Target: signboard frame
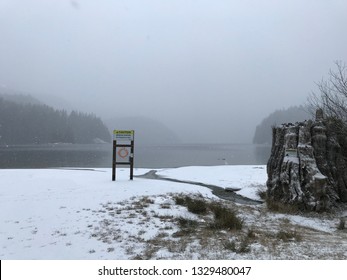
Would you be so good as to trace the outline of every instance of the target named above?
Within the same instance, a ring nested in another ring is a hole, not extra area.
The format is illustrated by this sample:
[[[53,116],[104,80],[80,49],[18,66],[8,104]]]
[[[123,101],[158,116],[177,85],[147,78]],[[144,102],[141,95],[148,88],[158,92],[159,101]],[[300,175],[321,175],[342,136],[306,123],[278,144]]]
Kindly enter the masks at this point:
[[[113,144],[112,167],[112,181],[116,181],[116,166],[119,165],[130,165],[130,180],[133,180],[134,158],[134,134],[135,134],[134,130],[114,130],[113,133]],[[118,159],[117,155],[122,158],[123,158],[127,157],[130,159],[127,161],[118,161]],[[123,157],[120,152],[122,150],[126,150],[126,155],[125,153]],[[130,153],[128,157],[128,150],[128,149],[130,146]],[[117,148],[121,148],[118,150],[118,154],[117,152]]]

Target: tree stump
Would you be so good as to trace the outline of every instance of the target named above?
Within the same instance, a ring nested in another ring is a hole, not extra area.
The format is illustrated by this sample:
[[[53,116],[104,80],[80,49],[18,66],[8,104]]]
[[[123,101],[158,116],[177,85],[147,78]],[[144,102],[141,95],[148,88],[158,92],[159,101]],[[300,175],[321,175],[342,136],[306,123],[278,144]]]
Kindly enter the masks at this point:
[[[294,124],[290,123],[275,127],[273,127],[273,134],[271,155],[268,162],[267,167],[268,178],[267,183],[267,200],[281,204],[289,204],[297,207],[302,210],[311,211],[327,211],[341,202],[347,202],[347,161],[342,152],[342,148],[339,142],[338,133],[333,123],[323,118],[322,112],[317,112],[316,121],[310,120]]]

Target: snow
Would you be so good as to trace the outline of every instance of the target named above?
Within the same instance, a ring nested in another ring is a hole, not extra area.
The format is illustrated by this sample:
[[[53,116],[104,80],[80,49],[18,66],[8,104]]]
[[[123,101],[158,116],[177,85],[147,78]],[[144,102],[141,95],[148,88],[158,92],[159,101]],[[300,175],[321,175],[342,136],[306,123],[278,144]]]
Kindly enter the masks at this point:
[[[256,200],[260,199],[256,193],[259,187],[264,186],[267,179],[266,170],[266,166],[260,165],[243,165],[227,166],[215,166],[212,168],[208,166],[194,166],[163,170],[156,173],[167,178],[172,178],[180,180],[189,181],[202,182],[200,183],[210,184],[226,188],[240,188],[242,189],[236,193]]]
[[[283,160],[283,162],[287,163],[289,162],[293,162],[295,164],[299,164],[299,159],[298,157],[290,156],[285,156]]]
[[[207,196],[211,196],[211,192],[207,189],[195,186],[135,178],[133,181],[128,180],[130,172],[126,169],[117,170],[118,181],[111,182],[111,169],[79,170],[57,169],[22,169],[20,170],[0,170],[0,202],[1,206],[0,219],[0,255],[1,259],[57,259],[73,259],[102,257],[90,253],[99,245],[97,240],[90,239],[85,230],[91,224],[96,223],[104,217],[102,212],[91,213],[94,211],[101,211],[100,206],[110,202],[117,203],[139,196],[152,196],[161,195],[171,192],[191,192],[200,193]],[[149,170],[143,169],[134,171],[135,175],[144,174]],[[128,225],[129,234],[134,234],[135,229]],[[119,258],[126,258],[125,252],[120,252]],[[148,230],[147,235],[155,234]]]
[[[327,177],[323,175],[323,174],[318,171],[313,177],[316,179],[320,180],[327,179]]]
[[[0,259],[135,259],[139,257],[147,259],[228,259],[317,258],[346,258],[346,232],[336,230],[337,217],[315,218],[269,213],[264,205],[239,205],[223,201],[212,194],[210,189],[196,185],[135,177],[133,181],[129,180],[129,170],[125,168],[117,169],[117,181],[111,182],[111,169],[4,169],[0,171]],[[199,227],[197,232],[187,236],[179,237],[180,228],[177,222],[177,217],[197,221],[200,225],[212,218],[194,214],[188,211],[186,207],[175,204],[175,196],[184,194],[193,196],[235,207],[249,229],[257,229],[257,235],[262,236],[251,244],[249,253],[243,254],[227,250],[222,246],[225,242],[236,240],[238,234],[229,231],[211,232],[206,233]],[[159,175],[171,178],[217,185],[223,187],[231,187],[242,188],[238,193],[251,198],[259,199],[256,194],[259,187],[264,188],[267,177],[265,166],[224,166],[202,167],[195,166],[172,169],[163,169],[156,171]],[[273,239],[271,233],[262,234],[264,229],[270,232],[277,231],[286,219],[285,225],[304,227],[303,234],[310,236],[318,232],[322,239],[317,243],[309,241],[305,246],[292,243],[280,244],[282,251],[272,250],[278,241]],[[148,169],[134,169],[134,175],[142,175],[149,171]],[[322,249],[320,244],[321,240],[330,246]],[[263,240],[271,238],[269,249]],[[331,237],[335,239],[325,241],[323,239]]]

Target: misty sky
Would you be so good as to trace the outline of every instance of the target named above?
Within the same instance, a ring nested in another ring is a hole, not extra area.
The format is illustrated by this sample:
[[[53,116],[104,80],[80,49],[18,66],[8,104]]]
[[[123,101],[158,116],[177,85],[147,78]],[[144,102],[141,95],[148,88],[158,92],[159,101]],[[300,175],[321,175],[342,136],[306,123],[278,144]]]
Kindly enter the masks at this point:
[[[0,0],[0,86],[35,93],[60,96],[78,110],[95,113],[104,118],[115,116],[145,116],[161,121],[172,129],[186,142],[251,142],[255,127],[261,120],[274,110],[304,103],[311,91],[316,89],[315,84],[333,68],[335,59],[347,62],[347,1],[341,0],[131,0]]]

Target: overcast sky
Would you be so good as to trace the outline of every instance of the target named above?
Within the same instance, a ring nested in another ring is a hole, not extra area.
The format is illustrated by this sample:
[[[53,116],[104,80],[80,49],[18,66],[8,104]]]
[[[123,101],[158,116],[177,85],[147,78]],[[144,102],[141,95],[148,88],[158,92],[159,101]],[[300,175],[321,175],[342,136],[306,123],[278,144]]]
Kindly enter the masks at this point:
[[[0,85],[27,92],[60,96],[82,111],[93,112],[102,117],[121,116],[145,116],[161,121],[174,130],[184,140],[196,142],[251,142],[255,127],[261,120],[274,110],[304,103],[317,82],[333,68],[335,60],[347,61],[347,0],[133,0],[0,0]]]

